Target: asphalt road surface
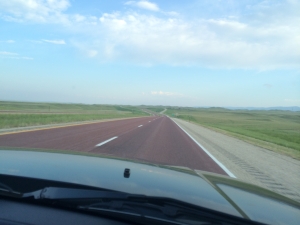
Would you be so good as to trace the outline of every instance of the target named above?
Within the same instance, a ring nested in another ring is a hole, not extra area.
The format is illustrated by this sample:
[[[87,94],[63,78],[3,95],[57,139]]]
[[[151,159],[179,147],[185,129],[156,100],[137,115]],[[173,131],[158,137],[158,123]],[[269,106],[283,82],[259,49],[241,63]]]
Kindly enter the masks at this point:
[[[56,128],[0,135],[0,147],[13,147],[67,150],[96,153],[137,160],[160,164],[181,166],[227,175],[227,173],[204,151],[174,122],[169,117],[147,117],[113,121],[89,124]]]

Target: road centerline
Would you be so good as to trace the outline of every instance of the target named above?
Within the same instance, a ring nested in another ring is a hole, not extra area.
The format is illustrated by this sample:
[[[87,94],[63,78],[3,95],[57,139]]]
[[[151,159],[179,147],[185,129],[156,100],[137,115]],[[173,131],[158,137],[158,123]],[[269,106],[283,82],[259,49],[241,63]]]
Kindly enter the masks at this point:
[[[114,137],[109,139],[96,145],[95,147],[98,147],[103,145],[119,137],[117,136]]]

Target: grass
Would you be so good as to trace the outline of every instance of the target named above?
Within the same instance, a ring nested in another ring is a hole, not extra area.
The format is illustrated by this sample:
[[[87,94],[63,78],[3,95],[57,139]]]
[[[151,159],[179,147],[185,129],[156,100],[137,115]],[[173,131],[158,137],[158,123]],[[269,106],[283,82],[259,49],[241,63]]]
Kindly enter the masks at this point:
[[[154,106],[153,107],[149,107],[145,108],[147,109],[154,112],[158,113],[162,112],[165,108],[166,107],[158,107]]]
[[[99,105],[93,104],[95,105],[79,104],[73,104],[51,103],[43,103],[21,102],[16,102],[0,101],[0,111],[19,112],[23,113],[25,112],[29,112],[52,113],[57,113],[61,112],[66,113],[66,112],[77,113],[88,113],[105,111],[109,110],[118,111],[129,111],[136,110],[140,111],[138,108],[130,106],[105,105]]]
[[[166,114],[175,117],[201,125],[209,128],[238,138],[259,146],[300,159],[300,112],[280,111],[266,111],[228,110],[220,108],[201,109],[185,108],[168,108]]]
[[[148,115],[139,109],[139,108],[131,106],[98,105],[72,104],[44,103],[11,102],[0,101],[0,129],[18,127],[24,127],[29,126],[71,122],[86,121],[119,118],[147,116]]]

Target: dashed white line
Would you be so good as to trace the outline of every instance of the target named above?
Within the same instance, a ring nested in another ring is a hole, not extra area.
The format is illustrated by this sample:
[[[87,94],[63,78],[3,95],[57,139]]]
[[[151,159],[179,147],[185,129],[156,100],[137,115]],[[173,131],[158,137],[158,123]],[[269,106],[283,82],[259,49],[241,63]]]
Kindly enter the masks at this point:
[[[172,119],[174,123],[175,122],[191,139],[202,149],[204,149],[202,150],[208,154],[206,155],[209,155],[223,170],[231,177],[236,178],[236,176],[232,173],[220,162],[207,150],[199,143],[187,132],[178,124]]]
[[[141,125],[137,127],[142,127],[144,125]]]
[[[112,138],[111,138],[107,140],[96,145],[96,147],[102,146],[103,145],[117,138],[117,136]]]

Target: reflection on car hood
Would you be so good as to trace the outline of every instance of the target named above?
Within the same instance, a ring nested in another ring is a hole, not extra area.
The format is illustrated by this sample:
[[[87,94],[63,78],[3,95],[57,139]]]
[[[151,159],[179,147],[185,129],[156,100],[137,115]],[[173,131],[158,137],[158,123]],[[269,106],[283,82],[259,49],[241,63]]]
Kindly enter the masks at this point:
[[[145,164],[127,160],[123,160],[112,158],[105,158],[101,156],[84,155],[48,152],[9,150],[0,150],[0,174],[20,176],[66,182],[120,191],[135,194],[140,194],[149,196],[166,197],[175,199],[237,216],[251,219],[257,221],[273,224],[297,224],[300,220],[300,204],[292,200],[270,191],[232,178],[202,171],[194,170],[182,167],[164,166]],[[124,177],[124,169],[129,167],[130,171],[129,178]]]

